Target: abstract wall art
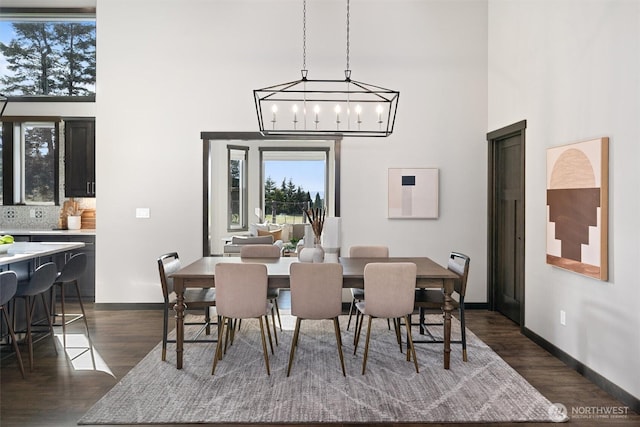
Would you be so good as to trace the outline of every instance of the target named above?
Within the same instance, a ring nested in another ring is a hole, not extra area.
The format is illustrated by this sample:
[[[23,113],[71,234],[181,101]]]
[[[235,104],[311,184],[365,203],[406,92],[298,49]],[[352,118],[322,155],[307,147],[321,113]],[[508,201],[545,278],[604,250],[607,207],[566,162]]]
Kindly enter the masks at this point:
[[[547,263],[570,271],[601,280],[608,280],[608,149],[609,139],[605,137],[547,149]]]
[[[388,217],[393,218],[434,219],[438,218],[438,168],[390,168],[388,174]]]

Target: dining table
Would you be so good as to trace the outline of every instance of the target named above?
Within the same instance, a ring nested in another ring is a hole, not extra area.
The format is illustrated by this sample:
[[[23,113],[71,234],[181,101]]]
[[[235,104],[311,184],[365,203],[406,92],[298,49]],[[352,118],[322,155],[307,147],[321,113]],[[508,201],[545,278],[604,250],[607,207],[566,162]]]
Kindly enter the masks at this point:
[[[270,259],[208,256],[203,257],[184,267],[172,274],[176,299],[176,303],[174,307],[176,314],[176,369],[183,369],[184,319],[185,311],[184,293],[187,288],[210,288],[215,287],[215,266],[220,263],[260,263],[267,266],[268,286],[272,288],[289,288],[289,270],[292,263],[299,262],[297,258],[291,257],[285,257]],[[443,356],[445,369],[449,369],[450,365],[451,315],[453,309],[452,296],[455,280],[459,278],[455,273],[426,257],[355,258],[341,257],[337,259],[343,268],[343,288],[364,288],[364,269],[367,264],[377,262],[391,263],[396,262],[410,262],[415,263],[417,268],[416,281],[416,288],[434,288],[443,289],[445,295],[443,308],[444,316],[444,351]]]

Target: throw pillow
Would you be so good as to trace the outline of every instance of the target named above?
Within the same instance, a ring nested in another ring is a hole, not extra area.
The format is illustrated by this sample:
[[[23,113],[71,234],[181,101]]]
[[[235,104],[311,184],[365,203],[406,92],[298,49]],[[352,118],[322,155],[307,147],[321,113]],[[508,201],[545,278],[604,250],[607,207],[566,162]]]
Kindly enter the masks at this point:
[[[260,223],[250,223],[249,228],[249,234],[252,236],[259,236],[258,231],[259,230],[267,231],[269,230],[269,226],[268,222],[266,222],[262,224]]]
[[[274,241],[281,240],[282,240],[282,229],[273,230],[269,231],[258,228],[257,230],[258,236],[262,236],[271,235],[273,236]]]

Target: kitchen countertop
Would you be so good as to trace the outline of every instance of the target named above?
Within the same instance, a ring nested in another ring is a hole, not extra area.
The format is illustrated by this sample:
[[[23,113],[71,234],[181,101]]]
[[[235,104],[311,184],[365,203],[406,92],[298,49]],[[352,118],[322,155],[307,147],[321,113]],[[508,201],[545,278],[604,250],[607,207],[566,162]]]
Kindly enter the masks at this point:
[[[0,254],[0,266],[9,265],[54,254],[84,247],[86,245],[80,242],[72,243],[64,243],[60,242],[56,243],[50,242],[17,242],[10,245],[6,254]]]
[[[15,236],[34,235],[83,235],[96,236],[96,229],[63,230],[55,230],[49,229],[45,230],[25,229],[0,229],[0,235],[4,235],[7,234]]]

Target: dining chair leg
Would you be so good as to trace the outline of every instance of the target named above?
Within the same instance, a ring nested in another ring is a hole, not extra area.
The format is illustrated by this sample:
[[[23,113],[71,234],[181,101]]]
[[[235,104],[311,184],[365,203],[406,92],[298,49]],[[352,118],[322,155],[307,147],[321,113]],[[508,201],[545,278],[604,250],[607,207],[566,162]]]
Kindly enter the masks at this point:
[[[210,316],[210,307],[205,307],[204,311],[205,323],[205,333],[206,335],[210,335],[211,331],[210,322],[211,321]]]
[[[1,312],[2,311],[4,319],[7,325],[8,332],[9,332],[13,348],[15,352],[21,374],[24,380],[25,378],[25,372],[23,363],[16,336],[14,332],[13,328],[8,315],[4,306],[0,308]]]
[[[166,361],[167,344],[168,338],[167,339],[168,333],[168,309],[166,305],[165,305],[164,309],[163,324],[163,332],[162,351],[161,361]]]
[[[407,327],[407,336],[413,357],[416,370],[416,373],[419,373],[419,369],[418,364],[415,348],[412,337],[412,333],[411,332],[410,327]],[[405,322],[407,322],[407,316],[405,316]],[[409,351],[406,352],[409,353]]]
[[[278,303],[278,298],[274,298],[274,303],[275,311],[278,319],[278,323],[280,328],[281,333],[283,331],[280,314]],[[274,323],[275,325],[275,322]]]
[[[233,334],[234,336],[233,325],[234,319],[228,318],[227,317],[227,322],[228,324],[226,329],[226,333],[224,341],[224,349],[223,354],[226,355],[227,347],[227,346],[229,342],[229,347],[233,342]]]
[[[278,344],[278,340],[276,327],[275,314],[275,308],[274,310],[275,305],[273,305],[271,309],[271,313],[273,326],[273,332],[276,344],[276,347]],[[268,326],[268,321],[267,324]]]
[[[463,357],[463,361],[466,362],[468,361],[467,357],[466,334],[465,316],[463,306],[464,302],[463,299],[460,303],[459,313],[460,317],[461,333],[462,349]]]
[[[354,336],[354,353],[352,354],[356,355],[357,350],[359,342],[360,335],[362,327],[362,321],[360,321],[357,325],[356,332]]]
[[[343,376],[346,376],[345,366],[344,362],[344,358],[342,348],[342,342],[339,321],[337,316],[333,320],[336,339],[337,345],[340,361]]]
[[[401,323],[399,318],[394,318],[393,320],[395,335],[396,333],[396,339],[400,349],[400,352],[403,353],[403,350],[401,340],[401,336],[400,327]]]
[[[222,352],[221,354],[222,346],[222,337],[224,333],[224,324],[226,319],[223,315],[222,319],[222,323],[220,325],[219,323],[218,341],[216,346],[216,350],[214,355],[214,359],[211,374],[214,375],[215,374],[215,370],[218,362],[222,357]]]
[[[222,343],[222,342],[224,338],[224,324],[226,319],[221,316],[218,316],[218,325],[217,332],[218,336],[217,343]],[[222,353],[220,353],[219,358],[222,359]],[[216,344],[216,348],[217,350],[217,346]],[[216,356],[218,356],[217,353]]]
[[[288,365],[287,372],[287,377],[291,376],[290,375],[291,370],[294,357],[295,349],[297,346],[298,339],[301,322],[301,318],[297,316],[296,321],[296,323],[294,333],[292,340],[290,352]]]
[[[269,343],[272,354],[274,354],[274,350],[272,338],[269,326],[268,316],[264,316],[264,318],[266,325],[267,333],[269,341]],[[274,332],[275,334],[275,330],[274,328]],[[275,324],[274,327],[275,329]]]
[[[349,329],[355,306],[355,298],[352,298],[351,305],[350,303],[349,313],[348,322],[346,330],[349,331]]]
[[[356,330],[357,330],[360,324],[360,323],[364,316],[360,313],[360,311],[356,309],[356,313],[355,326]]]
[[[259,318],[261,333],[262,345],[267,373],[270,377],[270,372],[269,359],[266,345],[266,341],[265,337],[264,328],[262,317]],[[268,328],[268,323],[267,325],[267,330]]]
[[[366,366],[367,360],[370,341],[371,328],[372,324],[372,316],[369,316],[368,324],[367,333],[365,344],[364,356],[363,361],[362,374],[364,375],[366,370]],[[363,323],[364,319],[364,315],[362,320],[361,318],[361,323]]]

